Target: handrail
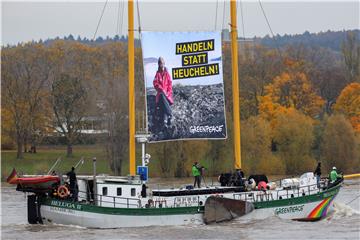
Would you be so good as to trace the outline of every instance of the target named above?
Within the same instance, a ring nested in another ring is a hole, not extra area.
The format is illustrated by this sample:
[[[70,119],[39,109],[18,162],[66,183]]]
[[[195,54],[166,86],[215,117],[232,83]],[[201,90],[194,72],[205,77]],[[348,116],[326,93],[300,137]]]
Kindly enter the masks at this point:
[[[311,185],[303,186],[294,187],[296,188],[284,189],[272,190],[268,192],[266,191],[247,192],[233,193],[232,195],[233,199],[257,202],[260,201],[280,200],[284,198],[288,199],[295,197],[299,197],[307,195],[319,194],[320,193],[333,188],[337,185],[335,185],[328,189],[328,184],[323,187],[327,188],[318,188],[316,183]],[[98,194],[90,194],[99,201],[96,202],[101,206],[105,203],[107,203],[107,207],[111,207],[115,208],[120,205],[126,205],[127,208],[133,207],[142,208],[142,202],[140,198],[132,198],[116,196],[110,196]],[[175,197],[174,199],[170,199],[162,198],[154,196],[156,202],[152,207],[176,207],[179,203],[178,199],[182,199],[183,196]],[[200,194],[195,198],[195,196],[191,196],[191,200],[185,203],[186,206],[195,206],[199,207],[203,205],[202,203],[200,206]],[[78,193],[85,193],[86,195],[90,192],[78,191]],[[87,201],[88,197],[79,197]],[[161,203],[161,206],[156,206],[156,203]],[[181,206],[185,202],[180,201]],[[122,201],[115,201],[120,200]]]
[[[299,186],[295,188],[286,189],[272,190],[272,192],[265,192],[266,194],[265,196],[261,196],[256,194],[256,199],[254,195],[254,192],[251,192],[253,197],[253,202],[257,202],[259,198],[260,200],[265,198],[265,199],[269,201],[270,200],[270,196],[271,194],[271,198],[274,199],[274,194],[276,194],[276,200],[284,199],[282,198],[286,195],[286,199],[289,199],[289,194],[290,192],[290,196],[293,195],[292,197],[298,197],[303,196],[303,194],[307,195],[318,194],[324,191],[320,188],[317,187],[317,184],[311,184],[313,185]],[[241,200],[243,197],[246,202],[249,192],[242,192],[240,193],[234,193],[232,198],[236,199]],[[259,189],[258,193],[262,193],[264,191],[260,190]],[[316,186],[316,188],[310,188],[313,187]]]

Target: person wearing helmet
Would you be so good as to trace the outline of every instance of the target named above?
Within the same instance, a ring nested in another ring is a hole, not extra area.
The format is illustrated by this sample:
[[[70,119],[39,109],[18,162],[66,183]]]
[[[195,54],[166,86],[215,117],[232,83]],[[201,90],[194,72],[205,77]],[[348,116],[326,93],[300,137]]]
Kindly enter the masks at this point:
[[[331,169],[333,170],[330,172],[329,180],[330,178],[330,183],[334,183],[337,179],[337,178],[341,176],[337,173],[337,170],[335,166]]]

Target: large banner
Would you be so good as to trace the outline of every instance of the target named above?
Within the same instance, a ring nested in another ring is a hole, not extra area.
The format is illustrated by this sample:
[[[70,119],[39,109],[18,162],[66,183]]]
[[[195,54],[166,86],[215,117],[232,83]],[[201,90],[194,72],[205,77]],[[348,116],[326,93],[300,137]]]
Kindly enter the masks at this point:
[[[142,32],[142,45],[144,68],[147,105],[147,120],[149,132],[151,133],[150,142],[184,139],[226,139],[226,127],[222,65],[221,32]]]

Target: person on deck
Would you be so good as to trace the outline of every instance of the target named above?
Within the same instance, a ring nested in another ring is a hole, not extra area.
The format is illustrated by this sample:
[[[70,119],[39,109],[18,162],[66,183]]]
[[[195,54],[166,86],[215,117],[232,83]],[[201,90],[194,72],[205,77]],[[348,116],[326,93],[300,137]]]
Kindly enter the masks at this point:
[[[321,164],[319,161],[318,164],[314,172],[315,177],[316,175],[317,183],[317,187],[320,188],[320,184],[321,172]]]
[[[200,169],[198,165],[198,161],[197,163],[196,161],[192,167],[192,173],[194,177],[194,189],[197,183],[199,189],[201,186],[201,174]]]
[[[71,172],[70,170],[66,175],[69,177],[70,183],[70,191],[72,194],[72,196],[73,200],[77,201],[78,195],[77,197],[78,193],[78,188],[76,175],[74,166],[73,168],[72,166]]]
[[[166,125],[170,125],[171,123],[172,113],[171,106],[174,102],[173,100],[172,81],[169,72],[165,66],[165,62],[163,58],[159,56],[158,63],[158,69],[156,73],[155,77],[153,81],[153,85],[157,92],[156,99],[156,109],[158,110],[160,117],[160,122],[161,126]]]
[[[330,183],[334,183],[340,176],[341,178],[341,175],[337,173],[337,170],[335,166],[331,169],[333,170],[331,171],[329,176],[330,182]]]
[[[236,169],[235,176],[235,185],[238,186],[243,186],[244,184],[243,177],[244,179],[244,173],[241,168],[240,169]]]

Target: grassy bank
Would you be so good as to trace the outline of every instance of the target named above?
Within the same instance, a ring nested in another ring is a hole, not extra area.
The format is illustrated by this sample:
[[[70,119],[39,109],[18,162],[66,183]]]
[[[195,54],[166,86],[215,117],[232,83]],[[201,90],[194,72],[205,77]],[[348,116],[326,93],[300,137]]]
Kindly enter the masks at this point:
[[[111,172],[105,151],[101,146],[93,145],[86,146],[74,146],[73,153],[73,157],[69,158],[66,157],[66,146],[50,146],[52,147],[45,146],[39,147],[36,154],[24,153],[24,159],[16,159],[16,151],[1,151],[1,172],[2,180],[4,181],[10,173],[13,168],[16,168],[18,173],[29,174],[43,174],[48,172],[51,167],[55,162],[57,158],[61,157],[61,161],[54,170],[59,173],[67,173],[83,156],[85,160],[84,164],[79,166],[77,170],[77,174],[92,174],[93,170],[92,160],[95,156],[97,159],[97,172],[110,174]]]

